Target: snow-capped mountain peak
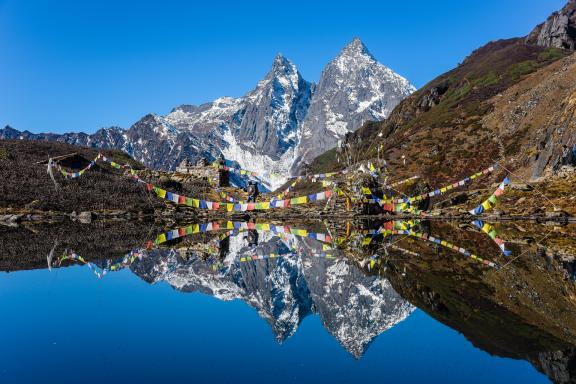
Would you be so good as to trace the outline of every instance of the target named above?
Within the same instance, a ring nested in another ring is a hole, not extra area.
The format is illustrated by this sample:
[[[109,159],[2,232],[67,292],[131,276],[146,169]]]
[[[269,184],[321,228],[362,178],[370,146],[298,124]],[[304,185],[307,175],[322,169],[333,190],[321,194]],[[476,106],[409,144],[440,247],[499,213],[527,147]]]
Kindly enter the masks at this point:
[[[302,163],[310,162],[315,157],[327,150],[334,147],[341,138],[347,133],[355,130],[368,120],[381,120],[387,117],[399,102],[416,90],[407,80],[376,60],[359,38],[354,38],[324,69],[302,128],[302,139],[298,158],[293,169],[297,169]]]
[[[342,58],[348,58],[367,57],[373,60],[376,60],[370,52],[364,43],[357,37],[356,37],[342,49],[335,59],[336,61]]]
[[[354,38],[323,70],[318,85],[305,81],[294,63],[280,53],[276,55],[269,69],[253,90],[238,98],[224,97],[199,105],[180,105],[164,116],[148,114],[126,130],[100,130],[92,135],[73,133],[61,135],[42,134],[36,135],[23,134],[22,137],[62,141],[95,147],[116,148],[124,150],[149,167],[172,170],[185,158],[194,162],[202,156],[211,160],[222,154],[228,159],[239,163],[243,168],[253,170],[261,174],[268,188],[274,189],[282,185],[287,177],[297,172],[301,165],[334,146],[345,134],[358,128],[366,121],[384,119],[400,101],[415,90],[408,81],[377,61],[360,39]],[[6,130],[5,137],[17,137],[19,133]],[[271,174],[284,176],[270,178]]]

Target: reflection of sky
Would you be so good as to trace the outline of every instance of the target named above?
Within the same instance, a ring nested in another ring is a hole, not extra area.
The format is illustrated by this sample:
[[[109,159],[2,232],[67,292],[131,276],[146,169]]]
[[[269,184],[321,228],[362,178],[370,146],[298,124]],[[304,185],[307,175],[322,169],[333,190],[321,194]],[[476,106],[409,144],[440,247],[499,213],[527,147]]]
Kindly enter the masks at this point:
[[[296,334],[281,345],[276,342],[268,325],[256,312],[240,301],[223,302],[201,294],[182,294],[165,284],[150,286],[126,270],[108,275],[105,280],[94,279],[83,266],[52,271],[40,270],[0,275],[0,302],[2,309],[0,320],[0,381],[8,383],[25,382],[141,382],[163,381],[218,382],[371,382],[548,382],[526,362],[492,357],[475,348],[460,335],[419,311],[378,337],[361,360],[355,360],[323,328],[317,316],[306,318]]]

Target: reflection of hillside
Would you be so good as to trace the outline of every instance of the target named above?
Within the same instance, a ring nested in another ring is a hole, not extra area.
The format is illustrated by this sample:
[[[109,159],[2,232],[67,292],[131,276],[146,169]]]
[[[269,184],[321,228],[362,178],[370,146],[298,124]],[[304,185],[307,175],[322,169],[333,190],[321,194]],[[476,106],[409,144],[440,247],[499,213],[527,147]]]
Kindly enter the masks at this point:
[[[54,252],[55,257],[59,256],[66,248],[74,250],[91,260],[115,259],[124,255],[134,247],[144,246],[147,240],[155,236],[159,229],[151,224],[137,221],[101,222],[91,225],[85,225],[67,221],[49,225],[35,225],[28,228],[23,226],[13,228],[0,225],[0,271],[11,271],[29,269],[47,268],[46,257],[57,242]]]
[[[550,235],[549,248],[537,246],[531,238],[540,239],[547,233],[540,227],[536,228],[523,224],[522,237],[509,244],[516,255],[520,257],[499,271],[473,268],[459,260],[445,257],[445,251],[428,246],[400,241],[398,245],[415,248],[420,256],[412,258],[393,251],[383,275],[391,281],[393,287],[406,299],[438,320],[461,332],[476,346],[491,353],[501,356],[528,360],[556,382],[573,382],[576,378],[575,359],[576,337],[576,288],[573,281],[567,277],[566,254],[558,256],[560,235]],[[448,224],[432,223],[433,232],[443,231],[462,242],[474,242],[475,233],[456,229]],[[507,237],[512,234],[519,235],[517,227],[507,230],[505,225],[500,225],[501,233]]]
[[[134,247],[139,248],[146,244],[153,249],[143,252],[143,257],[121,264],[120,268],[128,267],[141,278],[150,283],[164,281],[182,292],[200,292],[226,301],[240,299],[257,310],[260,316],[270,324],[278,340],[282,341],[294,334],[303,318],[311,314],[318,314],[325,328],[353,355],[359,358],[373,339],[406,317],[417,306],[441,322],[461,332],[476,346],[496,355],[527,360],[558,382],[568,382],[576,377],[574,370],[576,343],[576,289],[573,284],[575,243],[573,227],[549,227],[527,222],[497,223],[492,225],[513,255],[506,258],[492,237],[470,223],[430,221],[362,222],[344,223],[229,223],[192,225],[161,233],[145,225],[127,222],[119,224],[103,223],[98,226],[65,225],[50,227],[37,226],[34,233],[22,228],[0,228],[8,236],[1,236],[3,270],[13,270],[45,267],[46,256],[58,238],[57,255],[68,247],[104,268]],[[501,270],[488,267],[453,249],[447,249],[447,244],[468,250],[499,265]],[[427,240],[393,231],[407,229],[428,235]],[[257,232],[256,242],[247,238],[250,230]],[[430,236],[445,241],[444,245],[430,242]]]

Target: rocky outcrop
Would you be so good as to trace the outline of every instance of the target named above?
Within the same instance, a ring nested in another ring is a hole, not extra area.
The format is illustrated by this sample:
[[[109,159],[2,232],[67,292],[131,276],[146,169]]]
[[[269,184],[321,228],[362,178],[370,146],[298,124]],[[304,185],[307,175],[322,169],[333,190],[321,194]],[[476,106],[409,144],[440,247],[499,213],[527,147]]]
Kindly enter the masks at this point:
[[[545,22],[537,26],[526,38],[526,42],[530,44],[534,44],[545,47],[553,47],[572,50],[576,50],[576,0],[569,0],[565,7],[561,10],[552,14]]]
[[[576,383],[576,348],[571,348],[563,351],[545,352],[538,355],[538,357],[531,360],[532,364],[539,370],[548,376],[555,384],[572,384]]]

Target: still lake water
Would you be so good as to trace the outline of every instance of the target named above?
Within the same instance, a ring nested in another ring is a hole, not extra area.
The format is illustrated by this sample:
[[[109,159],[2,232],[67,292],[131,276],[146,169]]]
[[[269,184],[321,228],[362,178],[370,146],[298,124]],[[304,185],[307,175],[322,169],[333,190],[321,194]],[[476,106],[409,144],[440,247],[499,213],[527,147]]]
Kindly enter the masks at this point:
[[[258,230],[256,245],[244,232],[234,233],[223,239],[220,231],[215,235],[191,235],[139,250],[137,258],[121,260],[122,266],[111,272],[112,262],[94,260],[93,269],[109,270],[101,279],[87,266],[64,260],[60,267],[56,256],[51,260],[52,271],[40,267],[0,274],[0,383],[180,382],[213,383],[247,382],[302,383],[332,382],[341,383],[372,382],[414,383],[419,382],[462,382],[473,383],[502,382],[547,383],[551,380],[525,359],[499,357],[474,346],[463,334],[435,319],[433,309],[417,307],[395,290],[417,274],[405,265],[395,264],[400,257],[388,249],[386,262],[371,253],[383,244],[402,245],[369,235],[377,246],[359,251],[377,262],[365,264],[347,260],[346,245],[328,247],[325,242],[267,230]],[[406,243],[421,255],[429,247],[440,258],[438,251],[428,245]],[[486,274],[494,273],[479,265],[465,267]],[[477,338],[475,344],[491,344],[489,334],[486,340]],[[204,249],[218,256],[205,257]],[[409,259],[418,256],[402,254]]]

